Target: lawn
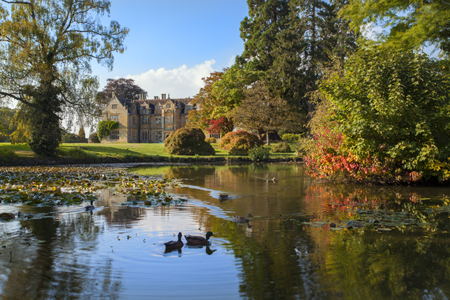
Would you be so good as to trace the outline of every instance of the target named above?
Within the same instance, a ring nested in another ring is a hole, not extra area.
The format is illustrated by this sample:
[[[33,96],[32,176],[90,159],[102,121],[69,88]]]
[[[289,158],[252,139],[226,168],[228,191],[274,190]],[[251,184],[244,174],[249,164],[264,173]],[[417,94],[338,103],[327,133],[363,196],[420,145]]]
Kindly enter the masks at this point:
[[[112,157],[116,158],[127,157],[158,157],[187,157],[189,156],[176,155],[172,155],[165,152],[164,143],[123,143],[111,144],[89,143],[66,143],[59,146],[61,156],[78,157]],[[12,145],[9,143],[0,143],[0,150],[12,150],[18,158],[28,158],[28,159],[36,157],[27,144]],[[217,143],[212,144],[216,152],[215,157],[223,157],[236,158],[239,156],[230,156],[227,151],[220,149]],[[271,153],[270,158],[289,158],[294,156],[294,153]],[[297,146],[296,143],[290,143],[291,148],[295,150]],[[0,151],[0,155],[4,152]]]

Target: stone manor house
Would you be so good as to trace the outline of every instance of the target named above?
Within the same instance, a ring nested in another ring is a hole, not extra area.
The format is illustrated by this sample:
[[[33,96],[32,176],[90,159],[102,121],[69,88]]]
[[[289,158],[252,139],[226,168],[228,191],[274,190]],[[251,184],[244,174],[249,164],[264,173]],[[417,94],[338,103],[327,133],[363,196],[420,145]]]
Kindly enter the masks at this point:
[[[119,122],[119,128],[115,130],[108,136],[102,139],[102,143],[120,142],[121,143],[140,143],[163,142],[168,135],[178,129],[186,126],[189,111],[197,109],[196,104],[192,103],[193,98],[170,99],[170,95],[166,99],[166,94],[162,94],[160,99],[158,95],[151,99],[145,99],[143,94],[139,95],[139,99],[135,100],[131,100],[118,97],[113,93],[111,100],[103,111],[103,120],[113,120]]]

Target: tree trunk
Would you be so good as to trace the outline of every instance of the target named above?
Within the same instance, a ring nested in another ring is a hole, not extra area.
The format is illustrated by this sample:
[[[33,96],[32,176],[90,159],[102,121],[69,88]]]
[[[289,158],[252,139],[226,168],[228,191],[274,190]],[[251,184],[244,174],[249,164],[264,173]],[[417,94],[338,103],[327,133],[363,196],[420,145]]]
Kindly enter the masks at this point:
[[[269,132],[267,129],[266,134],[266,145],[269,146],[270,145],[270,141]]]

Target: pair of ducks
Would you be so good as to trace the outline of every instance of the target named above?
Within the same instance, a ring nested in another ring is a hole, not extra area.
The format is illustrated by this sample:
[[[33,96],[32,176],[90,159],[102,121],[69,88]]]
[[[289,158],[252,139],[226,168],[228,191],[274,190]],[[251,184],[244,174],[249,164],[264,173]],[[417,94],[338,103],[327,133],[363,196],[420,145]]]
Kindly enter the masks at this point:
[[[209,238],[214,234],[210,231],[209,230],[206,234],[206,238],[201,236],[184,235],[188,245],[203,245],[208,246],[209,244]],[[182,236],[183,236],[181,232],[179,232],[177,241],[170,241],[164,244],[166,246],[166,250],[180,249],[184,244],[181,240]],[[249,213],[246,218],[241,216],[233,216],[233,218],[236,222],[243,223],[249,223],[251,217],[252,218],[254,217]]]
[[[203,245],[208,246],[209,244],[209,238],[214,234],[210,231],[209,230],[206,234],[206,238],[201,236],[184,235],[188,245]],[[182,247],[183,247],[184,243],[181,240],[182,236],[182,232],[179,232],[177,241],[171,241],[164,244],[168,250],[178,249]]]

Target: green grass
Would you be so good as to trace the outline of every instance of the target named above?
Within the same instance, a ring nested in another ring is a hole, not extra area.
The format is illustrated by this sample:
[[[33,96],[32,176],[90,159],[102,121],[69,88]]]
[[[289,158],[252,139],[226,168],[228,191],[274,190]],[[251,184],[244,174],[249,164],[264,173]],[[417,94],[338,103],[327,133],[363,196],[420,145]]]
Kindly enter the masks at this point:
[[[164,151],[164,143],[119,143],[111,144],[72,143],[68,144],[61,144],[59,148],[61,156],[64,156],[81,159],[91,157],[98,157],[102,158],[107,157],[117,158],[132,157],[165,157],[169,158],[184,157],[195,157],[193,156],[172,155]],[[32,158],[36,157],[27,144],[12,145],[9,143],[0,143],[0,147],[4,147],[5,150],[12,150],[16,154],[18,158]],[[212,145],[216,152],[216,155],[210,157],[221,157],[236,158],[240,156],[232,156],[228,155],[228,151],[223,150],[219,148],[217,143],[213,143]],[[271,151],[270,158],[290,158],[294,156],[294,153],[272,153]],[[290,143],[292,149],[296,149],[297,146],[295,142]]]

